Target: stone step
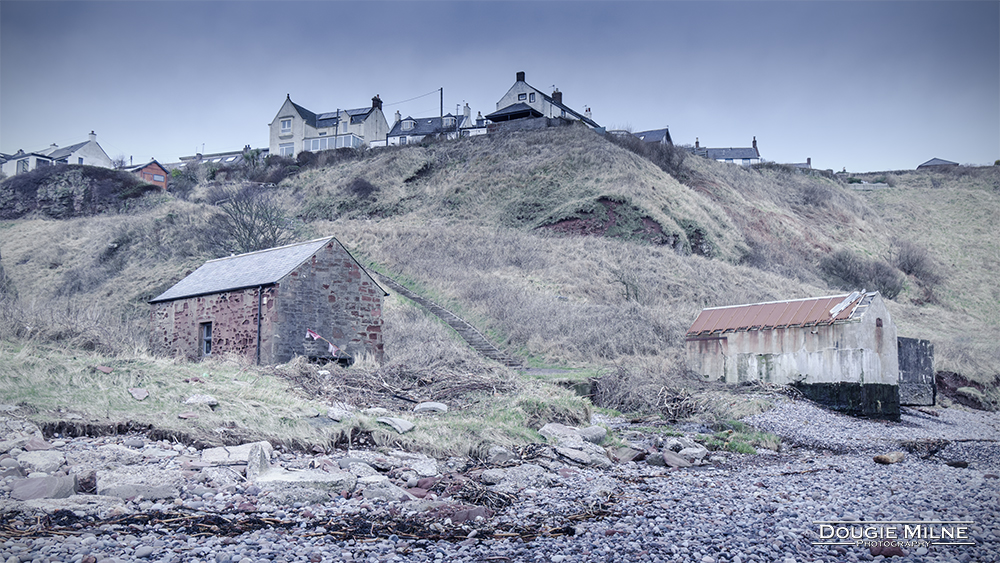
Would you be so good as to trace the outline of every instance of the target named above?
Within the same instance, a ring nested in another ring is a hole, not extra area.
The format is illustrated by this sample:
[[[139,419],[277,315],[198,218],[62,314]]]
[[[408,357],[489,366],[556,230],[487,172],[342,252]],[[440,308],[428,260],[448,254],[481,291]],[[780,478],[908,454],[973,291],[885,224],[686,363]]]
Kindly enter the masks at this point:
[[[510,357],[500,350],[474,327],[466,321],[452,312],[431,301],[412,292],[391,278],[384,275],[378,274],[390,289],[413,301],[442,320],[458,333],[476,352],[488,358],[512,367],[520,366],[520,362]]]

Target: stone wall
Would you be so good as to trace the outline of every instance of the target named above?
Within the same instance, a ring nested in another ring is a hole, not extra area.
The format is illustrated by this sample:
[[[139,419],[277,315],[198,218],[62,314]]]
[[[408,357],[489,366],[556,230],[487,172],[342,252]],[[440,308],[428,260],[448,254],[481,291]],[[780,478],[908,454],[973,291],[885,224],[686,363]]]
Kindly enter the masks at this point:
[[[257,331],[257,288],[246,289],[151,304],[151,350],[156,355],[196,359],[202,356],[200,332],[202,323],[212,323],[212,354],[234,353],[256,359]]]

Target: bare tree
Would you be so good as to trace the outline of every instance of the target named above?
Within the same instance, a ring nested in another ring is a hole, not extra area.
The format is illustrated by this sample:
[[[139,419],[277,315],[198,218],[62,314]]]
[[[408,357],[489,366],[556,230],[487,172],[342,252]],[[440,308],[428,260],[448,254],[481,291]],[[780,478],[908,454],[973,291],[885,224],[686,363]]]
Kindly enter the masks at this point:
[[[121,170],[122,169],[129,165],[129,158],[122,154],[120,154],[111,159],[112,167],[117,170]]]
[[[258,185],[247,184],[242,186],[219,187],[211,192],[210,196],[221,211],[215,223],[219,230],[228,237],[224,240],[218,240],[218,244],[228,246],[228,250],[233,250],[243,253],[274,247],[289,243],[294,239],[295,231],[293,222],[287,215],[273,193]]]

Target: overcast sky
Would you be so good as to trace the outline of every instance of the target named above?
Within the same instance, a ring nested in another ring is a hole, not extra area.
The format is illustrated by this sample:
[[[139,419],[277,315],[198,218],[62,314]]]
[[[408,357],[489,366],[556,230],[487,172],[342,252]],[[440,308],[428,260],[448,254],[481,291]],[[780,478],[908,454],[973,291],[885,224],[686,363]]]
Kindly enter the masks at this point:
[[[911,169],[934,156],[965,164],[991,164],[1000,157],[1000,2],[754,2],[424,2],[0,2],[0,153],[81,142],[92,129],[108,155],[173,162],[186,155],[268,146],[268,126],[287,95],[315,113],[369,106],[373,95],[380,94],[390,126],[396,111],[417,117],[437,115],[442,87],[446,114],[467,101],[475,113],[489,114],[523,69],[529,84],[547,93],[558,86],[566,104],[580,111],[589,106],[599,125],[636,131],[668,127],[676,144],[745,148],[756,135],[762,158],[777,162],[803,162],[810,156],[814,167],[854,171]]]

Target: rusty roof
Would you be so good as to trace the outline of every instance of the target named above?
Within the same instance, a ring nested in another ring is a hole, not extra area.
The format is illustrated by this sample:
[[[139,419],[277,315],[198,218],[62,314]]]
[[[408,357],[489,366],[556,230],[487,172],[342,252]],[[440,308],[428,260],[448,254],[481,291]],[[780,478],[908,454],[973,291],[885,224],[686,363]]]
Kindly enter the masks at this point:
[[[687,332],[688,337],[729,331],[769,329],[783,327],[794,327],[809,326],[853,319],[861,304],[870,301],[875,293],[853,292],[853,293],[814,298],[709,308],[704,308]]]

